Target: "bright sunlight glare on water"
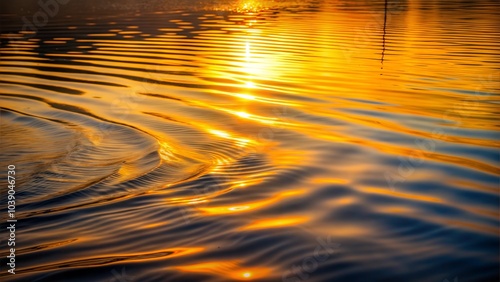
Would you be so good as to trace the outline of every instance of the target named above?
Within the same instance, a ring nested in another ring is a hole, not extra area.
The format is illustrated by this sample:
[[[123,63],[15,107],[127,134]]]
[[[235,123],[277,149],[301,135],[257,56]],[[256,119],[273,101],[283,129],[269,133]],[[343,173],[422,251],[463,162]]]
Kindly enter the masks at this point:
[[[499,1],[350,0],[258,1],[217,0],[87,1],[63,0],[0,1],[1,213],[2,228],[0,281],[94,282],[165,281],[210,282],[243,281],[323,282],[390,281],[440,282],[499,281],[500,71],[500,5]]]

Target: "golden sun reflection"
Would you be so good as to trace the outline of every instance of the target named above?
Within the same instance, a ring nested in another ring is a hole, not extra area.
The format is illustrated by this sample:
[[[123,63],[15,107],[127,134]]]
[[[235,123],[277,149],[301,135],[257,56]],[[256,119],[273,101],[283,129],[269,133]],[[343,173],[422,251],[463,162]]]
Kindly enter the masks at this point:
[[[220,137],[225,138],[230,138],[230,134],[226,132],[218,130],[214,130],[210,129],[211,130],[207,130],[211,133]]]
[[[263,278],[267,276],[271,273],[271,269],[263,267],[253,267],[249,268],[241,266],[241,263],[238,259],[233,261],[217,261],[207,262],[176,267],[177,270],[185,272],[203,273],[208,274],[216,275],[228,280],[235,281],[233,280],[245,281]]]
[[[177,159],[178,158],[174,156],[173,152],[173,148],[166,142],[159,142],[160,147],[159,152],[160,155],[162,160],[169,162]]]
[[[305,190],[294,190],[290,191],[286,191],[275,195],[270,198],[263,200],[237,205],[224,206],[214,207],[202,207],[198,209],[206,214],[211,215],[216,215],[246,212],[253,210],[258,209],[265,207],[289,197],[297,196],[305,193]]]
[[[250,43],[248,42],[246,42],[246,55],[247,61],[250,59],[251,55],[250,47]]]
[[[442,203],[443,201],[442,199],[435,197],[410,193],[407,193],[395,191],[389,191],[386,189],[374,187],[368,187],[364,188],[364,190],[369,193],[379,194],[386,195],[390,195],[394,197],[409,199],[416,201],[422,201],[432,203]]]
[[[244,274],[243,272],[243,277],[248,278],[252,277],[251,276],[251,273],[249,272],[245,272]]]
[[[308,219],[309,218],[303,216],[301,217],[293,217],[281,218],[277,218],[258,220],[251,223],[239,229],[242,230],[265,229],[272,228],[280,228],[286,226],[288,226],[297,225],[307,221]]]
[[[255,83],[252,81],[254,76],[259,73],[259,69],[257,64],[252,63],[252,61],[251,46],[249,41],[247,41],[245,45],[245,53],[246,61],[244,67],[244,69],[247,74],[247,80],[244,85],[248,88],[255,88]]]
[[[250,118],[251,115],[245,112],[236,112],[237,115],[243,118]]]
[[[256,98],[255,96],[248,94],[235,94],[235,96],[236,96],[243,99],[251,100],[255,100]]]
[[[207,131],[216,136],[227,139],[234,140],[237,146],[243,147],[254,141],[246,138],[236,137],[234,137],[230,134],[222,130],[208,129]]]
[[[252,12],[256,12],[264,8],[264,5],[260,3],[258,2],[260,1],[248,0],[240,4],[239,5],[237,9],[238,12],[245,12],[247,13]]]
[[[255,88],[255,84],[253,82],[249,81],[247,82],[246,83],[246,87],[249,88]]]

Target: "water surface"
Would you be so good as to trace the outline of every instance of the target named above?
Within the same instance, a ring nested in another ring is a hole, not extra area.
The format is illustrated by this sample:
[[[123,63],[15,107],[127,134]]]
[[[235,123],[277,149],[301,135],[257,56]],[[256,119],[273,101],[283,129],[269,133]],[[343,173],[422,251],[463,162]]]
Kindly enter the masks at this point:
[[[156,2],[133,6],[93,2],[63,4],[44,27],[23,27],[22,15],[30,20],[39,7],[34,4],[23,9],[6,4],[2,17],[0,79],[2,169],[13,163],[17,169],[17,274],[0,273],[3,281],[409,281],[499,281],[499,78],[500,7],[496,1],[412,1],[256,1]]]

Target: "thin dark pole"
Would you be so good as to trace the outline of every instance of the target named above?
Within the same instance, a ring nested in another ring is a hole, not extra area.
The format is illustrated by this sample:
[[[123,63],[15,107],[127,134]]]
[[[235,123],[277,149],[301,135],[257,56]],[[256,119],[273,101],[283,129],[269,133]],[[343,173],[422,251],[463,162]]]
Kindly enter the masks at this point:
[[[385,44],[386,30],[387,16],[387,12],[388,0],[385,0],[384,14],[384,18],[383,35],[383,43],[382,50],[381,65],[381,69],[383,69],[383,65],[385,50]]]

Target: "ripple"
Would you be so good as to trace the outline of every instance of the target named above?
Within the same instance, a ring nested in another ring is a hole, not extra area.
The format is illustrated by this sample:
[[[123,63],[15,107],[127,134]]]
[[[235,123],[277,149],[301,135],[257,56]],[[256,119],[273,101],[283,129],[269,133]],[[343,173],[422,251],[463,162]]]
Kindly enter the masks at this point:
[[[59,7],[61,11],[35,32],[23,29],[21,4],[11,3],[2,17],[0,75],[2,165],[16,165],[18,236],[16,244],[19,269],[16,277],[0,274],[7,281],[109,281],[124,278],[135,281],[275,281],[355,281],[364,280],[393,281],[498,280],[498,198],[499,160],[497,33],[498,4],[486,0],[467,3],[405,1],[389,2],[313,1],[154,1],[150,3],[99,3],[93,0]],[[336,248],[331,253],[325,242]]]

